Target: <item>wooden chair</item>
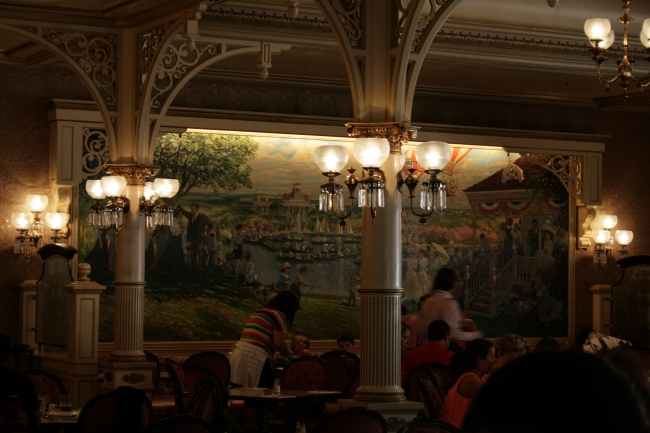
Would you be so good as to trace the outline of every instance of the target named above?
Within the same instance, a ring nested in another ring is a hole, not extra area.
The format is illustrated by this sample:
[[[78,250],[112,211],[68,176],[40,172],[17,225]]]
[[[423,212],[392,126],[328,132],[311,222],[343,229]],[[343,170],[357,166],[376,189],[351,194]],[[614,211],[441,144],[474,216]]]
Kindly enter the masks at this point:
[[[417,418],[405,424],[399,429],[397,433],[460,433],[460,430],[454,426],[445,422],[426,418]]]
[[[434,381],[427,376],[419,375],[417,377],[417,381],[424,404],[424,409],[425,417],[431,419],[439,419],[444,400],[444,397],[439,393],[437,384],[434,385]]]
[[[32,369],[25,372],[25,373],[30,379],[34,385],[37,395],[46,395],[50,397],[50,403],[58,405],[59,403],[61,394],[67,394],[66,389],[62,381],[55,375],[45,371]]]
[[[185,382],[185,372],[180,363],[166,357],[165,362],[172,385],[177,414],[183,414],[187,413],[188,394]]]
[[[200,381],[196,386],[196,390],[188,405],[188,411],[195,417],[201,418],[209,423],[220,431],[224,430],[227,423],[226,416],[229,416],[225,408],[227,404],[227,391],[217,376],[210,376]]]
[[[216,433],[216,431],[208,421],[189,415],[185,415],[183,416],[176,416],[159,420],[150,424],[143,429],[140,433]]]
[[[327,363],[321,359],[314,357],[301,357],[290,361],[285,367],[283,372],[282,389],[291,390],[311,391],[316,390],[329,390],[331,381],[329,369]],[[299,418],[314,419],[318,419],[322,415],[325,408],[325,398],[321,401],[301,401],[294,402],[288,399],[286,403],[288,407],[298,414]]]
[[[220,353],[212,351],[203,351],[205,352],[196,353],[185,360],[182,365],[185,370],[190,365],[198,365],[214,373],[221,381],[224,385],[228,385],[230,381],[230,363],[227,357]]]
[[[401,387],[404,389],[407,400],[414,401],[422,401],[419,392],[419,387],[417,383],[417,376],[420,375],[428,376],[439,383],[438,380],[442,378],[442,383],[439,387],[445,392],[452,385],[449,373],[449,367],[434,363],[428,363],[419,365],[413,368],[408,374]],[[432,368],[437,376],[432,376],[431,368]]]
[[[354,374],[359,372],[360,366],[360,361],[357,355],[353,353],[341,350],[336,350],[321,354],[319,358],[325,361],[329,367],[331,378],[332,378],[331,389],[343,392],[349,380]]]
[[[204,379],[211,378],[218,378],[213,372],[207,369],[195,364],[189,364],[185,369],[185,387],[188,393],[187,402],[191,402],[198,386]],[[227,399],[223,404],[227,403]],[[187,409],[189,413],[189,406]]]
[[[326,416],[320,419],[312,428],[311,433],[356,433],[360,432],[367,433],[387,433],[387,428],[386,423],[382,415],[374,411],[363,408],[352,408],[337,412]]]
[[[124,386],[92,398],[82,409],[77,424],[76,433],[112,433],[118,431],[122,433],[138,433],[144,427],[148,425],[152,417],[152,408],[151,403],[143,391]]]

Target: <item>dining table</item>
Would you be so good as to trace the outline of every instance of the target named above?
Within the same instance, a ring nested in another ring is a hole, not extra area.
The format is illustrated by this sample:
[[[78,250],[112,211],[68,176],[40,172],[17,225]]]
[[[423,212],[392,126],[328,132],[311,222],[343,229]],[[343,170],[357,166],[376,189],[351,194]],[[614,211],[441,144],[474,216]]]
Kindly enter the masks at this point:
[[[61,411],[57,409],[52,410],[48,410],[41,418],[40,425],[38,429],[39,432],[48,433],[62,433],[75,432],[80,410],[65,411]]]
[[[275,406],[278,402],[287,401],[314,401],[338,398],[342,396],[342,392],[331,390],[287,390],[283,389],[278,393],[274,393],[273,390],[264,388],[233,388],[227,390],[229,400],[242,400],[246,402],[253,403],[259,409],[258,427],[263,430],[268,430],[268,416],[269,408]]]

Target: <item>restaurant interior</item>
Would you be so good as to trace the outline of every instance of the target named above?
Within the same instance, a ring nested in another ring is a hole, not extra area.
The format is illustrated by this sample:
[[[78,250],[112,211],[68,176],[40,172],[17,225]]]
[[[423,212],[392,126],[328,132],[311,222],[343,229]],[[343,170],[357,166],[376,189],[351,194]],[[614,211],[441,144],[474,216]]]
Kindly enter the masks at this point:
[[[425,364],[406,374],[402,363],[406,350],[420,347],[413,334],[403,342],[406,321],[417,317],[441,267],[456,269],[457,286],[449,292],[462,312],[462,332],[477,331],[498,349],[505,335],[518,334],[527,351],[549,337],[567,351],[585,345],[585,336],[611,336],[631,343],[645,375],[650,369],[650,236],[639,228],[650,219],[645,169],[650,163],[648,128],[650,71],[650,1],[630,0],[0,0],[0,196],[1,210],[0,330],[13,344],[8,366],[30,374],[39,394],[49,394],[38,431],[235,431],[230,424],[265,431],[457,431],[440,412],[453,381],[448,366]],[[287,355],[280,350],[270,389],[236,382],[232,354],[253,313],[285,289],[297,295],[296,323],[284,325]],[[71,394],[74,416],[60,412]],[[340,350],[341,334],[352,337],[348,351]],[[316,356],[293,358],[297,345]],[[475,415],[465,431],[481,431]],[[140,411],[119,417],[126,403]],[[112,422],[137,419],[137,428]],[[305,334],[306,348],[291,340]],[[215,406],[224,410],[216,427]]]

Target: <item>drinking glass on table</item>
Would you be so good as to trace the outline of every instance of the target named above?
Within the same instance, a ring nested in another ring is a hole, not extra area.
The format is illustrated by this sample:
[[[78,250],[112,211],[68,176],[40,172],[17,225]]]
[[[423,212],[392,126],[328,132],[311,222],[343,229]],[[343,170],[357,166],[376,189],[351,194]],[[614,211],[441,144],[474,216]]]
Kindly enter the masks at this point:
[[[42,417],[43,416],[44,416],[47,411],[49,403],[50,397],[49,395],[38,395],[39,405],[39,411]]]
[[[71,394],[61,394],[60,397],[60,403],[59,401],[60,410],[64,412],[68,412],[72,410],[73,402],[73,395]]]

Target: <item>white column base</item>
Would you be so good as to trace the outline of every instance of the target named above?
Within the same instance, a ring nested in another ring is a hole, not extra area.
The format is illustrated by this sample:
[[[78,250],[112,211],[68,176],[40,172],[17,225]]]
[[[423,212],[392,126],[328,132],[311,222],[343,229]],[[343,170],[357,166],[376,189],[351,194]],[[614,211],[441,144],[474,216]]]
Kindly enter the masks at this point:
[[[99,363],[101,372],[98,376],[102,382],[98,384],[99,392],[107,392],[122,386],[128,386],[143,390],[151,398],[154,389],[152,383],[153,370],[157,367],[154,363],[144,362],[115,362],[108,361]]]
[[[343,409],[348,409],[354,407],[363,407],[381,414],[385,419],[387,426],[387,431],[390,433],[396,432],[406,423],[411,421],[417,417],[418,412],[424,408],[423,403],[410,401],[392,402],[376,402],[360,401],[352,399],[341,399],[336,402]]]

